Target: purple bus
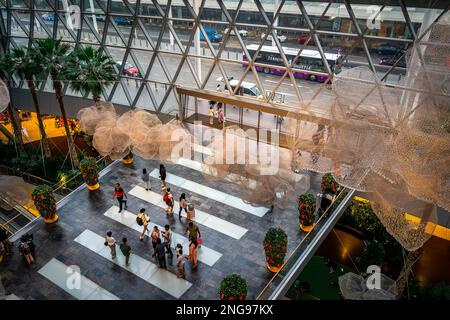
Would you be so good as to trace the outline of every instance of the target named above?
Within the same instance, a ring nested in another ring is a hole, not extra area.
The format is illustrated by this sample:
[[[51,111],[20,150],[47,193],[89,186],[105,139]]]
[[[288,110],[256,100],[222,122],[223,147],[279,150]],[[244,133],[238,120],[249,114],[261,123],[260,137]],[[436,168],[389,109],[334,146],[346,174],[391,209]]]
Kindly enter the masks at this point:
[[[293,74],[295,78],[304,79],[315,81],[324,82],[328,79],[328,75],[322,75],[316,73],[326,73],[322,58],[318,50],[304,49],[301,53],[294,67],[296,69],[300,69],[303,71],[294,71]],[[255,60],[256,63],[271,65],[271,67],[255,66],[256,70],[268,74],[283,75],[285,70],[277,68],[277,65],[284,66],[283,62],[277,47],[267,46],[262,46],[258,56]],[[332,72],[337,74],[341,71],[340,67],[343,57],[341,53],[325,53],[325,56]],[[295,58],[298,53],[299,49],[283,47],[283,50],[289,63]],[[249,54],[253,57],[259,45],[253,44],[246,47]],[[243,57],[243,61],[248,61],[248,60],[244,53]],[[244,68],[248,65],[244,63]]]

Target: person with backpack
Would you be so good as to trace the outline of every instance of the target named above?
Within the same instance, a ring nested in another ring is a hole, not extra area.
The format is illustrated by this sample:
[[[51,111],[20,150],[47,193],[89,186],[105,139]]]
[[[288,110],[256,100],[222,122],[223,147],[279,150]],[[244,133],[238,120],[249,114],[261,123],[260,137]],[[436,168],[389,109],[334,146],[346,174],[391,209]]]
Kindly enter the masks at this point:
[[[35,245],[33,241],[34,239],[32,234],[28,234],[28,233],[24,235],[24,239],[25,239],[30,249],[31,254],[34,259],[36,259],[35,252]]]
[[[189,239],[193,239],[197,241],[197,238],[201,237],[200,231],[197,225],[190,221],[186,229],[186,233],[188,233],[188,235]]]
[[[23,236],[20,241],[21,241],[19,245],[19,251],[22,256],[25,257],[25,258],[29,265],[30,265],[35,262],[31,253],[30,247],[29,247],[27,239],[26,240]]]
[[[187,211],[186,207],[187,207],[186,197],[185,193],[182,193],[179,199],[179,212],[178,216],[180,223],[181,221],[182,216],[181,214],[183,209],[184,209],[187,215]]]
[[[164,195],[163,196],[163,201],[166,203],[167,207],[165,210],[167,214],[173,214],[174,200],[172,195],[170,192],[170,188],[167,188],[167,189]]]
[[[131,252],[131,248],[127,243],[127,239],[125,236],[122,240],[122,242],[119,247],[121,251],[125,257],[125,265],[128,266],[129,266],[129,259]]]
[[[163,268],[167,270],[167,267],[165,254],[166,254],[164,242],[163,244],[160,238],[157,239],[157,244],[156,249],[155,249],[159,265],[160,268]]]
[[[153,252],[152,256],[153,258],[156,254],[156,249],[158,242],[158,238],[160,241],[160,232],[157,226],[154,226],[154,227],[151,233],[151,238],[152,242]]]
[[[166,224],[164,228],[166,229],[162,231],[164,241],[163,244],[164,244],[167,251],[168,256],[169,254],[169,259],[171,259],[173,258],[173,254],[171,249],[172,233],[168,224]]]
[[[160,166],[159,173],[162,184],[162,190],[165,190],[166,188],[166,170],[164,165],[162,164],[160,164]]]
[[[126,194],[123,189],[122,187],[121,189],[120,183],[116,183],[114,192],[113,199],[116,197],[119,203],[119,214],[122,210],[122,206],[124,203],[125,211],[127,208],[127,201],[128,200],[123,200],[124,196],[127,199],[128,199]]]
[[[150,179],[149,177],[149,173],[148,173],[146,168],[144,168],[142,174],[142,179],[145,185],[145,187],[146,191],[147,191],[151,190]]]
[[[143,241],[145,233],[145,232],[149,233],[148,226],[150,219],[148,215],[146,213],[144,208],[141,208],[139,213],[136,218],[136,221],[139,226],[143,226],[143,230],[140,236],[140,241]]]
[[[110,231],[108,231],[105,240],[105,246],[108,246],[110,249],[112,259],[115,259],[116,257],[116,241],[112,236],[112,232]]]

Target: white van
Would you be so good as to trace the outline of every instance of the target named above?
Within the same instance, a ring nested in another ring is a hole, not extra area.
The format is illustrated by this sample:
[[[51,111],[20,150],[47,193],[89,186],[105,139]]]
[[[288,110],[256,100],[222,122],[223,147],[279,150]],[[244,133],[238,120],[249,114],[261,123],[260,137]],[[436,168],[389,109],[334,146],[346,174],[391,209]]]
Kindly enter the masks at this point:
[[[242,81],[240,85],[240,88],[242,88],[242,94],[259,98],[263,98],[256,84],[249,82]],[[231,78],[230,77],[229,82],[229,84],[234,91],[239,82],[239,80]],[[223,82],[223,77],[220,77],[215,80],[218,81]]]

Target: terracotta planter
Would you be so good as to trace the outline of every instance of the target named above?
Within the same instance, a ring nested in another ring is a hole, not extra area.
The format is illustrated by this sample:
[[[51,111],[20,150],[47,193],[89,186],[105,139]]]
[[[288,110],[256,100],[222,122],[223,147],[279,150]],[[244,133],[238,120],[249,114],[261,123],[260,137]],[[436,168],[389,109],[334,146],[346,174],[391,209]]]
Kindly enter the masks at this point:
[[[92,190],[96,190],[100,188],[100,184],[98,183],[94,184],[96,185],[87,185],[87,188],[92,191]]]
[[[246,296],[244,295],[240,295],[239,299],[233,299],[235,298],[229,299],[226,300],[246,300]],[[221,291],[220,295],[220,299],[223,300],[224,300],[224,295]]]
[[[268,265],[268,268],[271,272],[276,273],[280,271],[282,266],[282,264],[278,265],[280,266],[272,266]]]
[[[58,219],[59,218],[57,214],[55,214],[53,218],[47,219],[44,218],[45,223],[50,224],[56,222]]]
[[[124,159],[122,160],[123,164],[127,164],[125,165],[131,164],[135,161],[134,160],[133,158],[127,158],[129,159]]]
[[[314,228],[315,224],[313,224],[309,226],[305,226],[300,223],[299,226],[300,229],[305,232],[309,232]]]

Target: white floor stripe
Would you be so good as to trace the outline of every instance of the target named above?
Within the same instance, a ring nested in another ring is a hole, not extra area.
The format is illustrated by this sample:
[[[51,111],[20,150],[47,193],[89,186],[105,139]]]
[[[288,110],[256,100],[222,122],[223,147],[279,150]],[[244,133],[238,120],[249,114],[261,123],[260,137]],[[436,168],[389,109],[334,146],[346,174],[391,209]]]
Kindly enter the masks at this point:
[[[143,227],[138,225],[136,221],[136,216],[137,215],[125,210],[118,214],[118,206],[113,206],[103,214],[116,221],[125,225],[130,228],[135,230],[140,233],[142,233]],[[198,252],[198,260],[210,266],[212,266],[221,258],[222,254],[214,250],[202,245]],[[175,248],[176,244],[181,244],[183,247],[183,251],[186,255],[189,251],[189,242],[188,238],[176,233],[172,231],[172,248]],[[150,232],[154,226],[157,226],[160,230],[164,230],[164,227],[154,223],[150,220],[149,227]]]
[[[195,209],[196,216],[192,220],[199,224],[200,224],[217,231],[236,239],[240,239],[248,230],[244,228],[222,219],[215,217],[208,213],[202,211],[198,209]],[[137,197],[143,200],[153,204],[162,208],[166,208],[167,206],[164,202],[161,194],[156,193],[152,191],[147,191],[143,188],[139,186],[135,186],[132,190],[129,191],[129,194]],[[179,203],[175,200],[174,210],[174,214],[177,215],[179,211]],[[184,218],[186,215],[184,209],[181,214]]]
[[[264,216],[269,210],[269,208],[261,207],[255,207],[250,205],[246,203],[241,199],[223,192],[180,177],[173,174],[168,173],[166,178],[166,182],[198,194],[204,197],[223,203],[227,205],[254,215],[260,217]],[[159,169],[155,169],[149,174],[153,177],[159,179]]]
[[[79,300],[120,300],[118,297],[104,289],[89,279],[81,275],[80,273],[73,269],[68,273],[68,266],[53,257],[48,263],[41,268],[38,272],[52,282],[74,297]],[[71,288],[78,283],[74,280],[71,279],[80,279],[79,288]]]
[[[117,257],[114,259],[111,258],[109,246],[104,246],[105,238],[87,229],[74,240],[75,241],[93,251],[108,260],[125,269],[149,283],[168,293],[169,294],[178,299],[193,285],[189,282],[179,278],[174,274],[166,270],[158,268],[155,264],[135,254],[131,254],[128,268],[125,265],[125,259],[118,246],[116,247]]]

